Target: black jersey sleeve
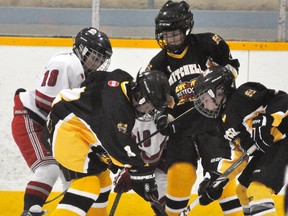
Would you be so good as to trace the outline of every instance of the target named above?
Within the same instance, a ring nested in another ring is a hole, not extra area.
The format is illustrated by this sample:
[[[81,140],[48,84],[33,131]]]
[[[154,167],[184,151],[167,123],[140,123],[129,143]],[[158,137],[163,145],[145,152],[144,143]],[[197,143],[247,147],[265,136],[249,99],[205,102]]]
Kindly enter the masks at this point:
[[[169,77],[171,72],[169,69],[167,57],[166,50],[164,49],[162,49],[159,53],[150,60],[149,64],[148,64],[146,69],[153,70],[158,70],[164,73]]]
[[[237,59],[233,59],[228,45],[224,39],[220,36],[216,34],[212,33],[203,33],[201,34],[195,34],[199,48],[200,49],[202,50],[203,54],[219,65],[224,66],[228,64],[232,65],[238,72],[238,69],[240,65],[239,61]]]
[[[102,96],[103,108],[103,113],[105,121],[104,124],[106,131],[103,133],[107,135],[104,137],[105,143],[102,143],[107,150],[114,164],[121,166],[127,165],[128,166],[143,166],[144,164],[140,154],[140,150],[132,136],[131,132],[135,122],[135,118],[134,109],[127,94],[129,90],[129,82],[133,78],[125,72],[119,70],[116,75],[111,74],[107,79],[106,83],[104,87]]]

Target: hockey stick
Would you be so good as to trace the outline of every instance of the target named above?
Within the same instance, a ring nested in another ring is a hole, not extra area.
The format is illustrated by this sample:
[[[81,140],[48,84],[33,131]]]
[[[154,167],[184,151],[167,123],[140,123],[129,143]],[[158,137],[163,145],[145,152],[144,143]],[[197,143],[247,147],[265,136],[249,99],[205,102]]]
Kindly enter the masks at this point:
[[[179,215],[180,216],[188,216],[188,214],[199,202],[199,197],[197,197],[193,202],[182,211]]]
[[[257,146],[254,144],[234,163],[220,176],[213,182],[212,187],[215,188],[222,182],[226,180],[231,173],[237,168],[245,161],[249,158],[249,156],[257,150]],[[199,198],[201,197],[199,197],[195,200],[180,213],[179,216],[188,216],[188,214],[199,202]]]
[[[234,163],[220,176],[214,181],[212,185],[215,189],[219,184],[227,179],[229,175],[245,161],[249,158],[250,155],[254,153],[257,148],[256,144],[254,144]]]
[[[116,211],[117,206],[118,206],[122,193],[123,195],[123,190],[120,190],[117,194],[115,198],[109,214],[109,216],[114,216],[114,215]]]
[[[154,136],[160,132],[160,130],[157,130],[151,134],[136,144],[139,145],[147,141],[148,140],[149,140]],[[173,121],[172,121],[167,124],[171,124],[179,119],[191,111],[192,111],[196,108],[194,107],[193,107],[189,109],[180,115],[176,117]]]
[[[54,198],[50,200],[48,200],[43,204],[47,204],[50,203],[54,201],[65,194],[66,193],[68,189],[67,189],[61,193]]]
[[[151,201],[150,200],[151,207],[156,215],[157,216],[168,216],[166,212],[165,211],[165,210],[161,205],[157,199],[158,198],[156,198],[151,194],[149,194]]]

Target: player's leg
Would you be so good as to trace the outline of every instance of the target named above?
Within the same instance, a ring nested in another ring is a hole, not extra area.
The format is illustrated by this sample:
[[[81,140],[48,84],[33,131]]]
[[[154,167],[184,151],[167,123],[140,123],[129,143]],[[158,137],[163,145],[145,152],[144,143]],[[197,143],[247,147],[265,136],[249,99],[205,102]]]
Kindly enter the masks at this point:
[[[249,216],[250,214],[249,204],[249,200],[247,196],[247,188],[239,183],[236,188],[236,190],[237,196],[243,209],[243,212],[245,216]]]
[[[238,198],[236,194],[236,188],[237,184],[236,182],[236,178],[235,178],[231,180],[230,180],[224,189],[222,195],[218,200],[224,215],[227,216],[244,216],[243,209]]]
[[[285,194],[284,201],[284,211],[286,216],[288,216],[288,164],[286,167],[285,177],[285,181],[284,182],[286,185],[285,193],[284,196]]]
[[[100,178],[96,175],[89,176],[85,176],[74,179],[71,182],[71,184],[64,196],[57,206],[55,210],[51,215],[54,216],[63,216],[67,215],[72,216],[85,215],[91,207],[94,202],[98,199],[100,192]],[[102,214],[106,216],[108,214]]]
[[[107,170],[98,175],[100,182],[100,194],[98,198],[93,204],[89,210],[87,214],[87,216],[96,216],[94,215],[101,216],[106,216],[108,215],[107,212],[108,199],[112,186],[112,182],[110,176],[110,172],[111,171]]]
[[[249,186],[247,190],[247,196],[249,200],[249,207],[251,215],[257,214],[261,215],[270,216],[277,216],[274,202],[272,198],[273,193],[275,192],[270,188],[263,184],[259,182],[252,182]]]
[[[168,152],[167,158],[169,166],[167,176],[167,180],[166,203],[165,210],[169,216],[174,216],[179,215],[188,204],[190,197],[192,188],[196,180],[197,159],[198,157],[197,152],[195,148],[193,137],[183,136],[179,135],[169,139],[167,148]]]
[[[225,187],[221,196],[218,201],[223,211],[224,215],[228,216],[240,216],[244,214],[245,214],[245,209],[244,211],[243,206],[240,201],[237,194],[237,181],[236,176],[244,169],[247,164],[247,162],[243,162],[236,170],[229,175],[230,182],[229,180],[228,184]],[[234,150],[231,153],[231,159],[228,159],[230,160],[225,159],[221,161],[222,165],[222,168],[221,173],[226,172],[224,171],[228,168],[243,154],[242,151]]]
[[[288,185],[286,185],[285,195],[284,202],[284,211],[286,216],[288,216]]]
[[[200,155],[202,159],[201,162],[205,173],[216,172],[223,173],[242,155],[241,151],[231,151],[229,143],[217,134],[213,132],[208,133],[201,133],[196,136],[196,141]],[[236,194],[236,181],[235,176],[240,172],[237,170],[231,174],[234,176],[229,176],[230,182],[224,187],[222,195],[218,200],[223,213],[226,216],[243,216],[243,210]]]
[[[14,116],[12,122],[12,134],[15,141],[18,146],[20,151],[28,165],[33,172],[32,178],[31,178],[26,187],[24,195],[24,208],[23,215],[28,214],[30,208],[36,209],[32,206],[37,206],[36,210],[41,212],[41,209],[50,193],[58,177],[59,173],[59,168],[56,161],[52,157],[50,152],[47,151],[40,141],[41,136],[43,127],[31,119],[28,114],[26,110],[23,106],[19,98],[19,95],[16,94],[14,101]]]
[[[161,205],[164,206],[165,206],[166,201],[166,197],[167,181],[167,173],[160,169],[156,168],[155,173],[155,179],[158,189],[158,199]]]
[[[249,201],[249,205],[250,211],[252,215],[256,214],[269,216],[276,215],[276,211],[274,201],[272,197],[273,194],[277,194],[282,188],[284,185],[285,170],[287,165],[288,151],[288,141],[284,139],[277,142],[272,145],[266,153],[260,156],[257,161],[257,164],[252,175],[252,179],[250,184],[247,190],[247,194]]]
[[[251,182],[252,175],[254,170],[255,170],[257,164],[258,158],[257,156],[254,156],[249,162],[238,178],[239,183],[237,186],[236,190],[237,196],[239,199],[245,216],[249,216],[251,215],[249,205],[249,200],[247,194],[247,189]]]

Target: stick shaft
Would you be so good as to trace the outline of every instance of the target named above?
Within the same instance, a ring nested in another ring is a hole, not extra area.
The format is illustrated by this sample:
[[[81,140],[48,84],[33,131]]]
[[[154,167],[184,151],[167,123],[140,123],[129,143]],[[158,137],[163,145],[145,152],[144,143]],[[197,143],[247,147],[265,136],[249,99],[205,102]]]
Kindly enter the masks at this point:
[[[182,211],[179,215],[180,216],[188,216],[188,214],[199,202],[199,197],[197,197],[193,202]]]
[[[111,208],[111,210],[109,214],[109,216],[114,216],[115,213],[120,200],[121,196],[123,193],[123,191],[119,191],[116,196],[114,200],[113,204]]]
[[[216,179],[213,185],[214,189],[216,187],[222,182],[227,179],[230,174],[237,168],[246,160],[247,160],[252,153],[257,149],[256,145],[254,144],[236,161],[220,176]]]
[[[139,145],[147,141],[148,140],[149,140],[154,136],[160,132],[160,130],[157,130],[150,135],[145,138],[136,144]],[[168,124],[172,123],[178,119],[182,117],[191,111],[194,110],[195,107],[193,107],[189,109],[180,115],[176,117],[173,121],[169,122]]]

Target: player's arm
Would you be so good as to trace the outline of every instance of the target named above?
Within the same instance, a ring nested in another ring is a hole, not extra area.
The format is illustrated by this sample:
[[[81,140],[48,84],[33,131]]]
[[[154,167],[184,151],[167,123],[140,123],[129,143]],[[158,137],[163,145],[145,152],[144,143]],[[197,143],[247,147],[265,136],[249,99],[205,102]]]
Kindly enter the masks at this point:
[[[242,98],[246,100],[247,108],[250,112],[245,114],[247,115],[246,119],[243,123],[247,130],[250,134],[250,136],[257,146],[258,150],[265,152],[269,149],[271,145],[277,141],[283,138],[283,134],[281,131],[282,123],[283,119],[287,117],[288,103],[288,96],[285,92],[268,89],[263,85],[259,83],[249,82],[240,86],[237,91],[239,95],[239,98]]]
[[[237,73],[238,70],[240,65],[238,59],[233,59],[232,55],[231,54],[230,49],[228,45],[224,39],[220,36],[216,34],[212,33],[208,33],[206,34],[202,34],[202,38],[200,38],[200,42],[203,49],[204,54],[209,57],[211,61],[218,65],[224,66],[228,65],[229,69],[233,72],[235,69],[234,73]],[[235,77],[237,74],[234,74]]]
[[[287,123],[283,119],[287,117],[288,113],[288,95],[284,92],[276,92],[273,90],[266,90],[271,94],[265,99],[269,101],[266,106],[265,112],[261,113],[261,112],[256,115],[252,120],[252,131],[251,135],[257,146],[259,151],[265,152],[269,151],[270,146],[271,146],[279,140],[283,139],[285,135],[287,128],[283,127]],[[272,96],[271,93],[275,93]]]

